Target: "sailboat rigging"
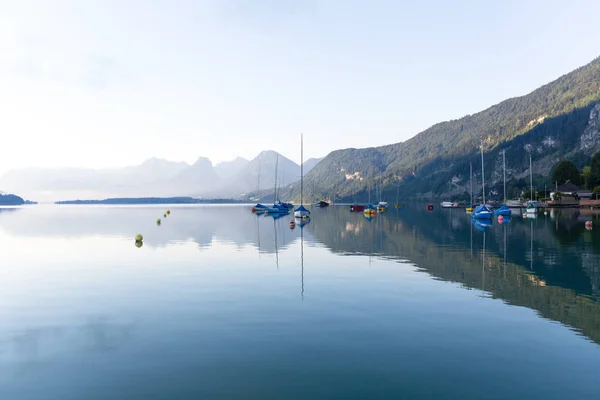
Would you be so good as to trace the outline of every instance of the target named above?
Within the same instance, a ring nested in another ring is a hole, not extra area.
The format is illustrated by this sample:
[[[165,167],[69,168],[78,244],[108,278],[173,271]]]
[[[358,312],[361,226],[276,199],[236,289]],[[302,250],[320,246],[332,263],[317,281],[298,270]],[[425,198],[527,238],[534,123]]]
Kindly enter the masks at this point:
[[[301,199],[300,206],[296,209],[294,213],[294,217],[297,218],[306,219],[310,217],[310,211],[306,209],[303,205],[303,133],[301,133]]]
[[[482,184],[483,200],[482,204],[478,206],[473,210],[472,214],[473,218],[480,219],[491,219],[492,213],[486,205],[485,196],[485,188],[484,167],[483,144],[483,139],[481,142],[481,158],[482,180]]]
[[[506,202],[506,177],[505,156],[505,151],[504,149],[502,153],[503,157],[503,195],[504,197],[502,206],[494,212],[497,215],[506,216],[510,216],[511,214],[511,209],[507,207]]]

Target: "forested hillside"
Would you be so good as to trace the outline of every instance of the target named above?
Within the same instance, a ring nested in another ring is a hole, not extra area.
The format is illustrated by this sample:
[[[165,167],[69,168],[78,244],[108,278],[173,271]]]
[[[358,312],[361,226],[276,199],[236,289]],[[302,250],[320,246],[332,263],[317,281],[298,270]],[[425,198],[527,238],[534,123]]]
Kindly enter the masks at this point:
[[[529,154],[532,154],[536,184],[543,185],[553,165],[566,156],[580,167],[589,162],[591,155],[599,149],[596,130],[600,125],[594,118],[593,108],[600,100],[600,57],[590,63],[524,96],[509,99],[478,113],[435,125],[405,142],[375,148],[338,150],[330,154],[305,176],[305,193],[309,198],[366,199],[369,184],[375,194],[375,187],[381,185],[388,200],[395,198],[397,183],[400,183],[400,193],[403,198],[451,196],[462,195],[468,187],[469,163],[472,162],[476,182],[475,187],[480,189],[481,173],[480,146],[483,142],[486,179],[492,192],[502,176],[501,151],[506,150],[507,175],[513,182],[528,174]],[[296,184],[293,189],[284,195],[297,198],[300,192]]]

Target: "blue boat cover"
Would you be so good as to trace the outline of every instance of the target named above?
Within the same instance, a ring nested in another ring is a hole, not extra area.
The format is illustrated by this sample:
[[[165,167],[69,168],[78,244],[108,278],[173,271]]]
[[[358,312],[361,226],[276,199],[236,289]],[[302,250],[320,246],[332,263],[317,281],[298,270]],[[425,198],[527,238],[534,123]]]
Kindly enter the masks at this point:
[[[508,216],[512,215],[511,214],[511,210],[505,205],[501,205],[503,206],[493,212],[497,215]]]
[[[295,211],[305,211],[309,213],[310,213],[310,211],[306,209],[303,205],[299,206]]]
[[[486,205],[483,204],[478,206],[473,210],[473,214],[477,214],[481,212],[490,212]]]

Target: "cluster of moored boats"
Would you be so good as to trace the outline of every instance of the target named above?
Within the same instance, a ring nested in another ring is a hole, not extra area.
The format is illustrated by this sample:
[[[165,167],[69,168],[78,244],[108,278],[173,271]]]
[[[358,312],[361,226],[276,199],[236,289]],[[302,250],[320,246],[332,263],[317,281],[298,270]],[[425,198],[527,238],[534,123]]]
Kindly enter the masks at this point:
[[[525,208],[524,214],[536,214],[538,209],[538,203],[533,201],[533,197],[525,204],[510,202],[506,202],[506,181],[505,154],[503,151],[503,160],[504,176],[503,180],[504,186],[504,202],[498,208],[485,202],[485,189],[483,147],[482,143],[481,148],[482,199],[482,203],[476,206],[473,201],[473,188],[472,165],[470,167],[471,199],[470,205],[464,209],[475,219],[490,219],[494,216],[510,217],[512,213],[512,208]],[[440,207],[447,208],[454,208],[458,207],[458,203],[452,202],[442,202]],[[530,191],[532,197],[533,195],[532,175],[531,156],[530,156]]]

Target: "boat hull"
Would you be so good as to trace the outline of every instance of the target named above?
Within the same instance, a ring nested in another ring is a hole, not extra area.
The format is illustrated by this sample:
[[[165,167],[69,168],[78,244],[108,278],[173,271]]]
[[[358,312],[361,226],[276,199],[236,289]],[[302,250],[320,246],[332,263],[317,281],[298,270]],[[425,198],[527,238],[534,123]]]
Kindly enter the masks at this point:
[[[512,212],[511,209],[506,206],[502,206],[501,208],[495,210],[494,213],[495,215],[502,216],[510,216]]]
[[[473,218],[478,219],[491,219],[492,217],[492,213],[488,211],[480,211],[482,212],[474,213],[472,214]]]
[[[353,212],[360,212],[365,210],[365,206],[363,205],[351,205],[350,207],[350,211]]]
[[[289,212],[289,210],[275,207],[267,207],[266,209],[265,207],[265,212],[269,214],[288,214]]]
[[[301,210],[303,211],[295,211],[294,213],[294,217],[296,218],[300,218],[304,219],[309,217],[311,213],[306,210]]]

